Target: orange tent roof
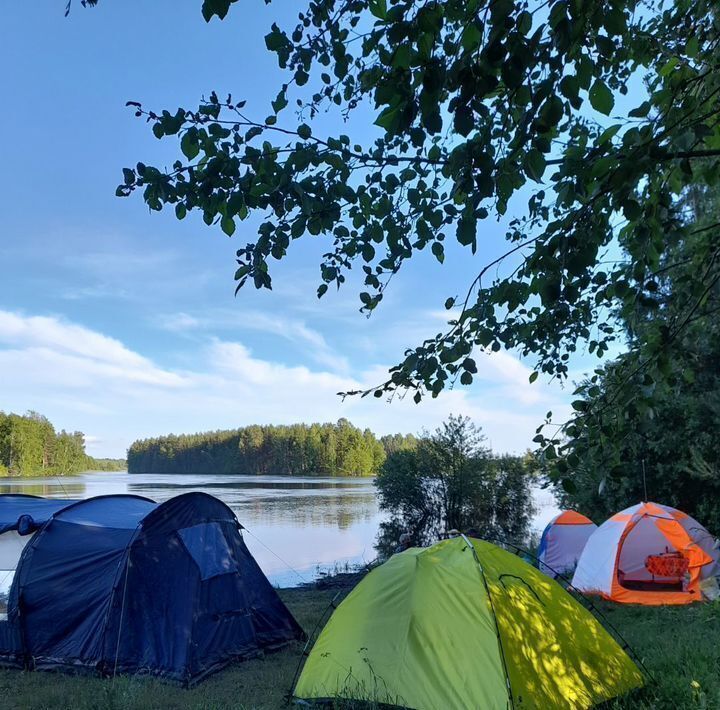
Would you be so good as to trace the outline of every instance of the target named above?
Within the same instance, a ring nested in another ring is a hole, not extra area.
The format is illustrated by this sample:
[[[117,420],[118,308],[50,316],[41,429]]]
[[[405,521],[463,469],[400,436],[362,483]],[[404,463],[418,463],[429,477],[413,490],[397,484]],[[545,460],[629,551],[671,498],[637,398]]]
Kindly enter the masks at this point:
[[[558,525],[587,525],[592,524],[591,520],[578,512],[569,510],[563,512],[554,520],[553,524]]]

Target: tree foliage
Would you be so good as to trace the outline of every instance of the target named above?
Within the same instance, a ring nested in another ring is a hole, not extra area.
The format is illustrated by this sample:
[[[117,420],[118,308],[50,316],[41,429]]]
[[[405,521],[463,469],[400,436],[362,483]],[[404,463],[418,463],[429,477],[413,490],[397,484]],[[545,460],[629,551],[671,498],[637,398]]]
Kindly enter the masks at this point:
[[[570,438],[560,447],[568,481],[562,499],[599,519],[647,497],[667,503],[686,511],[714,530],[720,529],[720,455],[716,423],[720,414],[720,295],[717,258],[707,262],[699,258],[714,237],[713,228],[720,218],[720,190],[689,190],[678,205],[692,231],[671,243],[662,259],[654,287],[625,322],[629,350],[579,386],[575,415],[566,429]],[[695,281],[707,283],[704,299],[693,312],[687,311]],[[646,365],[660,346],[664,351],[657,363],[664,368],[664,378],[656,378]],[[669,325],[683,318],[683,329],[668,333]]]
[[[389,454],[376,480],[381,509],[390,513],[390,519],[381,524],[379,549],[389,552],[402,532],[409,532],[415,545],[425,545],[434,542],[442,533],[451,529],[466,531],[473,527],[483,538],[522,542],[526,540],[533,511],[530,486],[533,476],[532,461],[510,456],[495,457],[484,445],[485,440],[480,429],[467,418],[452,416],[433,433],[421,436],[414,448],[400,448]]]
[[[120,463],[124,469],[124,461],[103,460],[97,461],[85,453],[85,441],[82,432],[69,433],[63,430],[57,433],[51,422],[44,416],[35,412],[29,412],[25,415],[7,414],[0,411],[0,475],[23,476],[42,476],[71,474],[90,469],[116,470]]]
[[[285,426],[255,425],[234,430],[209,432],[190,435],[171,435],[133,442],[128,452],[128,469],[130,473],[176,473],[325,475],[332,476],[368,476],[376,474],[385,458],[385,451],[382,444],[369,429],[361,430],[345,419],[341,419],[335,424],[300,424]]]
[[[418,251],[429,249],[441,263],[449,240],[482,254],[486,220],[501,217],[507,228],[505,255],[481,266],[469,287],[448,286],[449,329],[408,352],[374,394],[411,390],[417,400],[458,380],[469,385],[476,371],[473,349],[517,348],[549,376],[566,376],[570,354],[582,343],[602,357],[619,332],[607,312],[629,313],[652,284],[670,240],[685,229],[674,201],[688,186],[717,184],[720,149],[718,118],[720,21],[711,0],[597,0],[496,0],[486,3],[475,0],[313,0],[303,5],[296,28],[272,27],[264,40],[286,74],[268,117],[259,120],[244,101],[212,94],[196,108],[156,111],[130,102],[159,138],[177,139],[182,154],[169,171],[142,163],[125,170],[119,196],[139,191],[152,211],[171,206],[180,220],[192,209],[230,236],[249,215],[263,215],[257,236],[238,250],[237,284],[271,288],[273,260],[285,259],[293,240],[315,236],[327,240],[318,295],[345,282],[348,269],[359,266],[364,274],[361,308],[368,313],[378,306],[392,276]],[[320,135],[313,126],[318,113],[333,109],[340,119],[350,117],[361,107],[374,113],[377,138],[368,144],[341,133]],[[224,18],[234,0],[205,0],[202,8],[205,19]],[[625,257],[610,264],[603,257],[607,248],[619,243]],[[706,283],[696,280],[688,309],[701,299]],[[717,247],[714,241],[699,258],[711,259]]]

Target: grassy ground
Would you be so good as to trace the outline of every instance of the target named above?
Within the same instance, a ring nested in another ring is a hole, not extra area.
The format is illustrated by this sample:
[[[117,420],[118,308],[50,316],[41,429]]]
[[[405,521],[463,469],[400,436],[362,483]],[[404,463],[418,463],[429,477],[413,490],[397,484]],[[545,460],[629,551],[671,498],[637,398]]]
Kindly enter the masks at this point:
[[[641,659],[653,678],[647,687],[627,697],[606,705],[613,710],[683,710],[687,709],[720,710],[720,602],[679,607],[625,607],[606,603],[601,605],[602,611],[625,638]]]
[[[281,652],[237,665],[215,675],[194,689],[186,690],[151,680],[118,679],[114,681],[49,673],[26,673],[18,671],[0,671],[0,709],[5,710],[147,710],[151,709],[216,710],[248,708],[281,708],[300,657],[301,648],[298,644]],[[622,607],[604,604],[601,609],[636,651],[654,677],[654,683],[630,696],[606,705],[607,710],[649,710],[720,709],[720,603],[678,608],[654,608]],[[337,591],[331,590],[283,590],[282,596],[300,623],[310,632]]]

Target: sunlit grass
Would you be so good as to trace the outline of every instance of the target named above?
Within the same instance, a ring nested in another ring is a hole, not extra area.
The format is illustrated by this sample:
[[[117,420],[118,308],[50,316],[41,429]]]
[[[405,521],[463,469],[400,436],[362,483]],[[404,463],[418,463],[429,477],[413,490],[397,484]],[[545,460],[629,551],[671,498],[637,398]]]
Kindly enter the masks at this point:
[[[114,681],[49,673],[25,673],[17,671],[0,671],[0,708],[10,710],[139,710],[158,709],[217,710],[251,708],[282,708],[300,657],[301,646],[296,644],[281,652],[230,667],[190,690],[152,680],[118,679]],[[695,605],[690,607],[658,608],[624,607],[603,603],[602,610],[638,653],[655,678],[654,684],[625,698],[607,703],[602,710],[680,710],[695,708],[709,710],[720,708],[720,604]],[[338,590],[285,590],[280,593],[305,630],[311,631],[337,591]]]

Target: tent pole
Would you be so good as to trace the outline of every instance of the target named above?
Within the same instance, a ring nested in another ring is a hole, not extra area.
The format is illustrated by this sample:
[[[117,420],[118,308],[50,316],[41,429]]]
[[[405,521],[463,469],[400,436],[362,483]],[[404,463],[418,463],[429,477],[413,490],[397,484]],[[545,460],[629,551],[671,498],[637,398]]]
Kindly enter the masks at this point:
[[[495,628],[503,669],[505,676],[509,702],[509,707],[515,709],[515,704],[502,641],[500,630],[498,623],[490,589],[481,563],[474,547],[464,533],[460,533],[462,538],[472,551],[473,557],[478,567],[487,595]]]

